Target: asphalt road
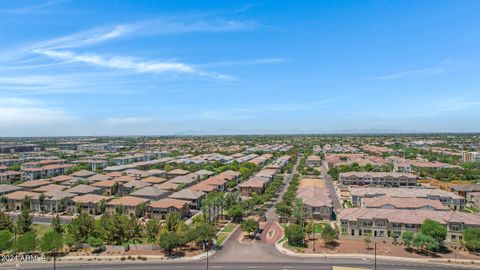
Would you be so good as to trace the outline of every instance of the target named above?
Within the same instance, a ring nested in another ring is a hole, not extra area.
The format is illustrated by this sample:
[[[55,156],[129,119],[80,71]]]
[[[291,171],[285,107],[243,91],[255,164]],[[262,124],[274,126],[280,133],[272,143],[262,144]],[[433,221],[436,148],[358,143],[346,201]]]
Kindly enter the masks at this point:
[[[332,199],[335,214],[339,212],[338,211],[342,209],[342,206],[334,185],[331,177],[328,173],[328,166],[325,161],[322,164],[322,171],[325,184],[329,191]]]
[[[374,269],[374,265],[372,261],[353,260],[345,259],[325,259],[321,261],[313,261],[307,260],[292,262],[209,262],[208,269],[224,269],[229,270],[252,269],[281,269],[279,270],[296,269],[308,270],[311,269],[330,269],[334,266],[356,267],[364,269]],[[71,264],[57,264],[56,269],[67,269],[76,270],[93,269],[98,270],[121,269],[134,269],[138,270],[157,269],[207,269],[207,265],[206,260],[196,262],[168,263],[138,262],[134,263],[130,262],[114,263],[99,263],[95,264],[91,263]],[[442,270],[453,269],[470,269],[468,268],[458,268],[452,265],[428,264],[419,264],[384,261],[377,261],[377,269],[411,270],[426,269],[438,269]],[[25,264],[20,266],[20,268],[14,267],[4,267],[0,266],[0,269],[32,269],[42,270],[53,269],[53,264],[41,263],[37,264]]]

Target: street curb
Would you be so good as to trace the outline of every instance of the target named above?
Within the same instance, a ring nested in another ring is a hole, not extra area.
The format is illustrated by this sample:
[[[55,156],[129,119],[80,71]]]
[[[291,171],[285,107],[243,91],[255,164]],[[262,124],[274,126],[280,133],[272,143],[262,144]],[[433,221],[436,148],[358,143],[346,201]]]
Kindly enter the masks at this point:
[[[307,254],[297,253],[283,247],[283,245],[286,240],[278,241],[275,246],[277,250],[283,254],[295,257],[310,258],[362,258],[375,259],[375,255],[367,254],[331,254],[323,253],[311,254]],[[462,263],[470,264],[473,260],[474,264],[472,265],[476,265],[480,264],[480,260],[462,259],[455,259],[457,260],[450,259],[416,258],[401,257],[391,256],[377,255],[376,258],[378,259],[396,261],[407,261],[411,262],[432,263],[442,263],[446,264],[455,263]]]

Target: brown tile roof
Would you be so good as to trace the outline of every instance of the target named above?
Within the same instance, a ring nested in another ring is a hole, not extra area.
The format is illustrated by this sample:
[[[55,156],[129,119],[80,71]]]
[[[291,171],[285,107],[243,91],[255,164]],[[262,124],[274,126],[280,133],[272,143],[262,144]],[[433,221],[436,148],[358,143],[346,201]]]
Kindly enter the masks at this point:
[[[178,188],[179,184],[168,182],[164,182],[164,183],[153,185],[156,187],[160,189],[169,190],[174,190]]]
[[[167,173],[167,174],[174,175],[185,175],[190,173],[191,172],[186,170],[180,169],[175,169],[173,170],[172,170],[168,172]]]
[[[92,194],[84,194],[86,195],[81,195],[73,197],[72,200],[73,202],[78,203],[93,203],[95,204],[100,202],[103,200],[107,201],[111,198],[109,197],[100,195]]]
[[[163,208],[161,209],[171,208],[182,209],[186,204],[187,206],[189,202],[184,200],[168,198],[165,198],[160,200],[151,202],[149,205],[149,207],[154,208]]]
[[[25,191],[18,191],[4,195],[7,199],[14,200],[21,200],[27,197],[34,199],[38,199],[40,193],[31,192]]]
[[[47,185],[50,183],[48,180],[30,180],[19,184],[17,186],[25,188],[31,188],[38,187],[42,186]]]
[[[330,195],[329,191],[327,189],[316,187],[306,187],[308,188],[303,188],[298,190],[297,193],[297,197],[302,199],[303,203],[306,205],[313,207],[321,207],[323,206],[332,207],[333,205]]]
[[[60,191],[66,189],[66,186],[55,184],[50,184],[48,185],[42,186],[33,190],[35,192],[40,192],[55,191]]]
[[[125,196],[120,198],[111,200],[108,204],[109,205],[114,205],[133,206],[137,206],[143,203],[145,203],[149,201],[150,200],[142,198],[131,196]]]
[[[194,185],[189,188],[198,191],[206,192],[207,193],[216,190],[216,187],[212,185],[209,185],[203,182],[201,182],[199,183]]]
[[[455,222],[462,223],[473,226],[480,226],[480,216],[478,215],[454,211],[442,211],[420,210],[389,209],[380,208],[349,208],[340,210],[338,217],[339,220],[357,221],[359,219],[365,219],[369,220],[374,219],[385,219],[392,223],[422,224],[424,220],[429,219],[434,220],[442,224],[447,224],[447,222]]]
[[[92,184],[90,184],[92,185],[90,186],[103,188],[108,187],[112,187],[118,182],[111,180],[105,180],[103,181],[96,182]]]
[[[105,174],[106,176],[113,177],[119,177],[123,175],[123,173],[121,172],[112,172]]]
[[[149,177],[148,177],[141,179],[141,181],[154,184],[159,184],[167,181],[167,179],[158,177],[151,176]]]
[[[113,180],[117,182],[125,182],[123,183],[129,182],[137,179],[134,178],[136,177],[128,176],[119,176],[121,177],[116,177],[111,180]]]
[[[205,195],[205,193],[201,191],[197,191],[189,188],[187,188],[180,191],[174,193],[169,196],[171,198],[180,199],[195,200],[199,199]]]
[[[100,189],[99,188],[87,185],[81,184],[79,185],[78,185],[66,190],[65,191],[73,193],[80,194],[91,193],[96,191]]]
[[[53,182],[63,182],[73,179],[74,177],[67,175],[61,175],[53,177],[50,180]]]
[[[445,206],[438,200],[433,200],[422,198],[410,198],[408,199],[395,197],[383,196],[372,198],[364,198],[363,202],[366,208],[381,208],[385,206],[391,206],[398,209],[421,209],[428,210],[428,208],[432,208],[435,210],[450,210],[449,207]]]

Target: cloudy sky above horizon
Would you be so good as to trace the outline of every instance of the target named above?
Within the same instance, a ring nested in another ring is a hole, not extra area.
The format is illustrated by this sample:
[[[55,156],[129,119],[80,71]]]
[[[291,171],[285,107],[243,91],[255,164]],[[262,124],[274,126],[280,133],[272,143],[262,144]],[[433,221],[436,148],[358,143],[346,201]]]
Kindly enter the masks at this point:
[[[36,1],[0,1],[0,136],[133,135],[308,133],[354,131],[441,132],[480,132],[480,38],[478,34],[480,1],[432,1],[119,1],[94,1],[40,0]]]

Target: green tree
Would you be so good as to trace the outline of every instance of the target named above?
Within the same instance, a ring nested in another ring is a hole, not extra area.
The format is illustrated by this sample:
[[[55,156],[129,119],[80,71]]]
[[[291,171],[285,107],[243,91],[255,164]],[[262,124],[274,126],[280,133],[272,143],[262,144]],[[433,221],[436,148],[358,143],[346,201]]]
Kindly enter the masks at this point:
[[[103,245],[103,243],[102,239],[99,238],[94,236],[90,236],[87,241],[88,245],[94,248],[94,252],[98,252]]]
[[[55,215],[57,216],[53,217],[51,226],[56,232],[62,234],[64,230],[62,225],[61,222],[59,215]]]
[[[6,230],[13,231],[13,222],[9,215],[2,211],[0,211],[0,231]]]
[[[195,227],[197,239],[196,237],[196,243],[199,244],[204,243],[208,243],[212,241],[215,237],[216,233],[215,234],[215,229],[212,225],[207,223],[203,223]]]
[[[284,218],[291,216],[292,212],[291,206],[290,206],[284,201],[278,203],[275,205],[276,209],[277,216],[278,215]]]
[[[35,251],[35,250],[37,246],[37,240],[35,235],[34,232],[30,231],[19,236],[16,242],[16,250],[21,252],[28,253]]]
[[[414,237],[414,233],[410,231],[404,231],[401,236],[403,244],[409,248],[411,247],[413,238]]]
[[[8,230],[1,230],[0,233],[0,252],[3,252],[11,248],[12,246],[12,240],[13,234]]]
[[[143,226],[137,218],[132,216],[130,219],[126,220],[126,226],[127,232],[126,237],[128,242],[136,243],[137,242],[142,238]]]
[[[297,224],[290,224],[285,230],[285,236],[287,237],[288,241],[289,244],[295,246],[302,246],[304,243],[305,233],[301,225]]]
[[[76,244],[76,240],[75,239],[71,234],[67,232],[64,236],[64,241],[66,246],[67,245],[70,250],[71,250],[74,245]]]
[[[364,236],[363,240],[365,244],[367,249],[370,249],[370,245],[372,241],[372,240],[371,236],[367,234],[367,235]]]
[[[445,240],[447,235],[447,231],[446,227],[439,223],[439,222],[428,219],[426,219],[422,224],[420,230],[420,232],[424,235],[430,236],[434,239],[439,243],[444,240]]]
[[[165,226],[168,231],[173,232],[171,231],[176,231],[177,224],[178,224],[181,218],[179,212],[172,212],[167,215],[164,226]]]
[[[306,223],[305,228],[305,233],[308,235],[312,234],[313,230],[313,226],[314,226],[313,220],[310,220]]]
[[[476,227],[468,227],[464,229],[463,236],[464,241],[465,245],[469,250],[478,252],[479,250],[480,252],[480,228]]]
[[[146,234],[148,241],[152,243],[155,242],[160,230],[160,221],[154,217],[146,222]]]
[[[424,233],[418,233],[416,234],[415,234],[412,240],[412,245],[417,248],[421,250],[427,249],[432,251],[438,249],[438,243],[432,236],[423,234]]]
[[[81,213],[78,217],[73,219],[67,228],[69,234],[75,239],[76,243],[86,243],[88,238],[95,233],[95,225],[94,218],[90,215],[85,213]]]
[[[236,204],[227,209],[228,216],[229,215],[232,219],[233,221],[238,223],[239,222],[242,220],[244,215],[245,215],[245,211],[243,207],[239,204]]]
[[[337,231],[329,225],[327,224],[323,229],[321,235],[321,237],[324,241],[325,245],[329,245],[334,244],[338,236],[337,233]]]
[[[19,233],[24,233],[32,231],[33,219],[33,218],[30,214],[30,209],[26,207],[22,207],[22,211],[18,218],[17,224],[17,228]]]
[[[54,257],[57,251],[62,249],[63,247],[64,242],[63,235],[54,230],[51,230],[44,234],[40,240],[40,250],[45,253],[53,253]]]
[[[246,232],[250,235],[248,236],[251,237],[251,233],[256,231],[258,227],[256,221],[252,219],[247,219],[241,223],[241,230]]]
[[[160,235],[160,246],[168,253],[172,253],[172,251],[176,248],[180,247],[182,243],[182,239],[176,233],[176,232],[169,231],[164,234]]]

